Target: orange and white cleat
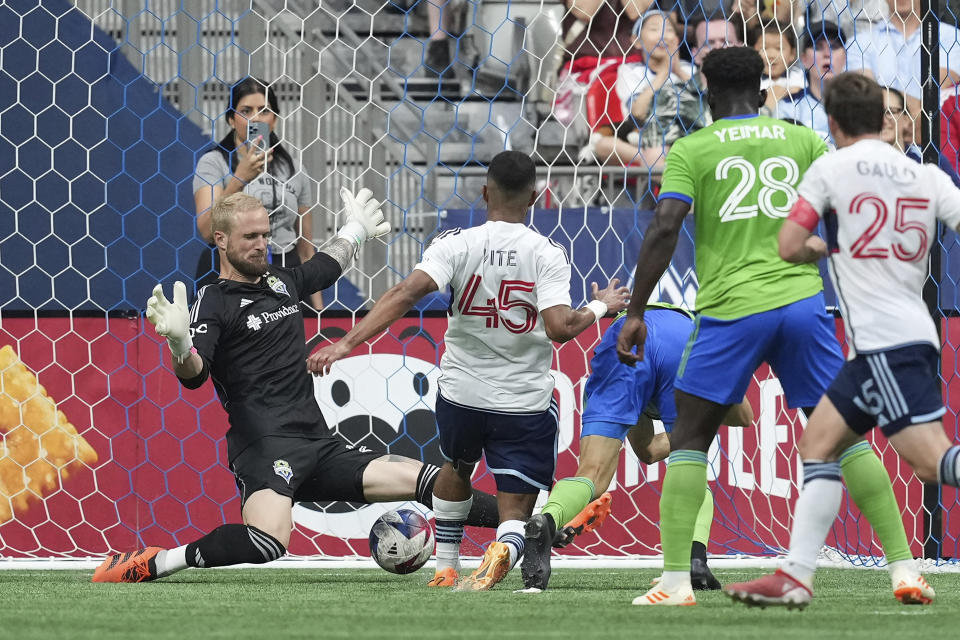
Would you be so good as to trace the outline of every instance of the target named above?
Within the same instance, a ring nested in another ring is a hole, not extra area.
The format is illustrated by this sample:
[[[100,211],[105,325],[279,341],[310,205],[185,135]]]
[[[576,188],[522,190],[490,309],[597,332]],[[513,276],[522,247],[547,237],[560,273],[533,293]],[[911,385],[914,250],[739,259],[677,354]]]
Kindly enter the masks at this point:
[[[632,602],[633,605],[644,606],[692,606],[697,604],[692,588],[688,585],[680,589],[668,591],[659,584],[655,585],[644,594],[635,598]]]
[[[916,574],[917,575],[899,577],[895,578],[893,587],[895,598],[904,605],[912,605],[917,604],[922,605],[931,604],[935,598],[935,593],[933,589],[926,581],[922,575]]]
[[[558,530],[553,542],[554,547],[561,548],[571,543],[576,536],[593,531],[601,526],[611,511],[612,497],[608,491],[590,503],[571,520]]]
[[[812,590],[801,582],[779,568],[776,572],[748,582],[727,584],[722,590],[734,600],[742,602],[751,607],[783,606],[789,609],[803,609],[809,604],[813,596]]]
[[[443,569],[437,569],[432,580],[427,583],[427,587],[456,587],[459,577],[456,569],[448,567]]]
[[[149,547],[135,551],[108,556],[95,570],[92,582],[105,583],[136,583],[154,580],[158,577],[154,562],[155,555],[164,549],[158,547]]]
[[[504,578],[510,569],[510,554],[509,549],[505,543],[494,541],[487,547],[479,567],[456,587],[456,591],[482,591],[490,589]]]

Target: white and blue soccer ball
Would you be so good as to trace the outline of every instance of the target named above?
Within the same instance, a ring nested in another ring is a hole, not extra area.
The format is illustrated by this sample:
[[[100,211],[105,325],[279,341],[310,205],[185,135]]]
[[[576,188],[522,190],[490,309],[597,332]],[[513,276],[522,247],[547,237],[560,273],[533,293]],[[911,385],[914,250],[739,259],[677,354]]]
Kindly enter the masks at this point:
[[[429,559],[434,549],[434,536],[429,522],[419,513],[410,509],[398,509],[385,512],[377,519],[370,531],[369,542],[371,555],[380,567],[391,573],[406,574],[419,570]]]

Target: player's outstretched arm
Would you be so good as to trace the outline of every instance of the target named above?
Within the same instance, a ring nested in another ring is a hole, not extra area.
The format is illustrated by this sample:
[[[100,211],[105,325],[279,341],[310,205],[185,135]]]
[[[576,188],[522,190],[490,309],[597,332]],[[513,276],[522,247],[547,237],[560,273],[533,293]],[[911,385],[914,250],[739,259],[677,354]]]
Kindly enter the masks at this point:
[[[365,317],[358,323],[339,341],[320,349],[307,358],[307,369],[318,376],[328,373],[333,363],[347,356],[357,346],[383,331],[412,308],[414,304],[427,294],[439,290],[436,282],[422,270],[415,269],[408,277],[384,294]]]
[[[174,370],[177,376],[183,379],[192,379],[199,375],[203,368],[202,360],[193,349],[193,344],[190,335],[190,322],[186,299],[186,288],[184,282],[176,281],[173,288],[174,293],[173,302],[167,301],[161,284],[157,284],[147,302],[146,316],[149,322],[153,324],[158,334],[166,339],[171,353]]]
[[[595,282],[591,283],[593,300],[582,308],[575,310],[567,305],[557,305],[541,311],[545,332],[551,340],[562,343],[566,342],[574,338],[609,312],[617,313],[625,308],[629,302],[629,290],[625,287],[619,287],[619,279],[615,278],[609,282],[607,288],[601,290]]]
[[[780,257],[787,262],[796,263],[815,262],[827,254],[827,248],[825,242],[818,236],[811,234],[819,221],[819,216],[811,204],[801,197],[795,203],[787,220],[785,220],[778,234],[779,252]]]
[[[684,219],[690,209],[690,203],[676,198],[665,198],[658,203],[654,218],[646,231],[637,261],[633,290],[627,318],[618,337],[617,346],[618,357],[623,363],[633,365],[642,360],[646,331],[643,316],[645,308],[659,280],[668,267],[676,246],[680,229]]]

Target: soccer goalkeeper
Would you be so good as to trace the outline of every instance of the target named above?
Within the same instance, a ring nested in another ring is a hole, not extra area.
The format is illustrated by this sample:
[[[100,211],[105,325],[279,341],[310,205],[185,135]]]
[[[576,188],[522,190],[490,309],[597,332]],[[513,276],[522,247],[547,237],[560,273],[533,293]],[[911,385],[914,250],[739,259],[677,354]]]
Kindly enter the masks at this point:
[[[585,406],[582,417],[579,464],[575,476],[558,480],[541,512],[531,517],[525,528],[525,552],[521,567],[525,589],[544,590],[549,580],[551,546],[566,546],[577,535],[598,527],[610,511],[610,495],[605,493],[595,500],[597,494],[608,486],[616,470],[623,440],[627,436],[637,456],[644,463],[651,464],[667,457],[670,450],[669,433],[675,420],[674,383],[685,345],[693,329],[692,315],[682,309],[667,305],[649,305],[646,315],[648,331],[645,346],[648,357],[634,368],[618,361],[616,343],[624,322],[625,312],[607,329],[590,362],[591,373],[585,388]],[[691,554],[691,580],[694,590],[716,590],[721,586],[707,566],[706,547],[713,518],[713,496],[707,489],[698,513]],[[753,420],[753,411],[746,398],[728,410],[725,423],[732,426],[749,426]],[[667,432],[655,435],[651,418],[661,419]]]
[[[147,304],[147,318],[170,346],[174,371],[185,388],[196,389],[210,376],[230,421],[227,437],[229,462],[241,493],[243,524],[224,524],[194,542],[169,550],[153,547],[107,557],[94,573],[93,582],[140,582],[161,578],[188,567],[206,568],[273,561],[285,554],[292,528],[293,501],[344,501],[365,503],[415,499],[429,508],[439,468],[404,457],[357,449],[329,433],[314,396],[312,380],[305,365],[307,353],[299,301],[335,282],[367,239],[384,235],[391,229],[370,191],[363,188],[356,196],[344,189],[341,194],[348,217],[335,238],[306,263],[290,269],[269,265],[266,259],[270,225],[267,212],[257,198],[238,193],[217,201],[212,210],[214,238],[221,257],[220,280],[202,288],[189,314],[184,283],[175,283],[173,303],[167,301],[159,284]],[[499,517],[494,497],[476,491],[467,522],[476,526],[497,527]]]

